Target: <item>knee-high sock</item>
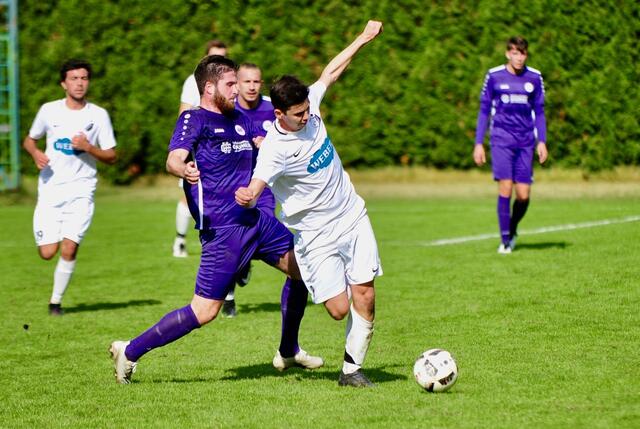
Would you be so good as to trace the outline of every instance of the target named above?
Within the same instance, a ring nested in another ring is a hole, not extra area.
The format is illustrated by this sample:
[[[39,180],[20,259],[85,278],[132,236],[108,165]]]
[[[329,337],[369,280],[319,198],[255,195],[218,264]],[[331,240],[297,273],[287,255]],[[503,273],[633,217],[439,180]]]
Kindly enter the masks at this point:
[[[346,337],[346,342],[343,367],[343,372],[346,374],[352,373],[361,368],[364,362],[369,345],[371,341],[374,330],[374,321],[369,322],[356,312],[351,303],[349,318],[347,322]]]
[[[176,212],[176,231],[178,235],[184,237],[187,233],[188,229],[191,219],[191,215],[189,211],[188,206],[183,201],[179,201],[177,205]]]
[[[280,354],[284,357],[292,357],[300,350],[298,342],[299,327],[303,318],[308,297],[308,292],[304,283],[300,280],[294,280],[287,278],[283,286],[281,297],[281,304],[282,324],[281,339],[279,348]]]
[[[524,216],[527,210],[529,203],[529,199],[524,200],[520,200],[516,199],[513,204],[512,215],[510,223],[510,236],[512,237],[517,234],[517,228],[520,221]]]
[[[50,299],[50,303],[55,304],[60,304],[72,276],[75,266],[76,260],[68,261],[60,257],[58,260],[54,273],[54,279],[52,295]]]
[[[125,350],[125,354],[128,360],[136,362],[143,355],[152,350],[170,343],[182,337],[195,329],[200,327],[198,320],[190,305],[181,308],[167,314],[158,322],[153,326],[131,341]]]
[[[510,198],[499,195],[498,197],[497,208],[498,219],[501,237],[503,243],[508,244],[510,237]]]

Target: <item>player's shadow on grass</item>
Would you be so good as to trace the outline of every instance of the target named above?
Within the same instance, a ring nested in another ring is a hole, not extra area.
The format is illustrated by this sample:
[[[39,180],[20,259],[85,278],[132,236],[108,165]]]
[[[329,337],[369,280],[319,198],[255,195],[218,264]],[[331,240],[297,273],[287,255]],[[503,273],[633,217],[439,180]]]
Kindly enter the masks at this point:
[[[112,310],[130,307],[137,307],[151,305],[157,305],[162,303],[161,301],[152,299],[148,299],[144,300],[131,300],[124,302],[106,302],[90,304],[81,304],[71,307],[65,307],[64,310],[65,314],[84,312],[107,310]]]
[[[269,312],[280,312],[281,310],[280,303],[261,303],[259,304],[240,304],[238,310],[239,313],[248,313]]]
[[[552,248],[564,249],[570,246],[571,244],[564,241],[558,242],[552,242],[530,243],[521,243],[523,244],[518,243],[516,247],[516,251],[523,249],[530,250],[543,250],[547,249]]]
[[[306,370],[298,367],[290,368],[284,372],[279,372],[269,363],[259,364],[232,368],[228,370],[232,374],[222,378],[222,380],[232,380],[257,379],[267,377],[275,377],[296,378],[308,380],[326,380],[337,381],[340,370],[339,366],[333,369],[329,368],[324,368],[313,370]],[[368,378],[374,383],[381,383],[390,382],[398,380],[406,380],[407,376],[397,374],[386,371],[387,365],[375,368],[364,367],[364,371]]]

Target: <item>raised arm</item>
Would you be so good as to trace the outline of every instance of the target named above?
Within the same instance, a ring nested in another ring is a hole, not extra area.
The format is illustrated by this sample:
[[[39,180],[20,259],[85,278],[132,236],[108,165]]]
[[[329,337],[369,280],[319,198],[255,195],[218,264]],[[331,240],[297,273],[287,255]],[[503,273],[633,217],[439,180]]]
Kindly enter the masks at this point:
[[[347,67],[355,55],[362,47],[375,38],[383,31],[382,22],[370,20],[361,34],[359,34],[353,42],[329,62],[323,71],[319,79],[327,88],[333,84],[340,76]]]

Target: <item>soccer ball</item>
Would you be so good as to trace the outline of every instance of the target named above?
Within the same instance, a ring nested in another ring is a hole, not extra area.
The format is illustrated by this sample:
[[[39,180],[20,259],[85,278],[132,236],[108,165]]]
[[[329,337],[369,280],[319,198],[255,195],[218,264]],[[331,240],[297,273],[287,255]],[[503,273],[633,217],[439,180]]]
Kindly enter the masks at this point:
[[[428,392],[444,392],[453,386],[457,380],[458,372],[457,366],[455,360],[448,351],[440,349],[429,349],[419,356],[414,365],[413,372],[417,383]]]

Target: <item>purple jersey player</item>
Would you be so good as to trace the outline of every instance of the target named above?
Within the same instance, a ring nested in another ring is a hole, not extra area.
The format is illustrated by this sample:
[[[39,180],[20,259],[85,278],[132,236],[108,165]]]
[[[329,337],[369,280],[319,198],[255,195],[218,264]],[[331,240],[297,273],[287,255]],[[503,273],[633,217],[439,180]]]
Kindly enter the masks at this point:
[[[292,251],[293,235],[272,216],[267,216],[259,209],[246,210],[235,204],[234,190],[250,180],[252,172],[255,131],[249,118],[233,108],[237,93],[236,64],[223,56],[212,55],[204,58],[196,67],[195,76],[201,97],[200,108],[183,112],[180,116],[170,143],[166,170],[183,179],[189,208],[200,231],[202,254],[193,298],[190,304],[165,315],[160,321],[131,341],[114,341],[110,350],[114,362],[116,381],[125,384],[129,383],[139,358],[151,350],[171,343],[214,319],[222,307],[226,294],[233,284],[239,270],[253,258],[262,260],[279,269],[289,276],[284,285],[281,300],[283,327],[280,347],[273,362],[276,369],[283,370],[291,366],[314,368],[322,366],[323,362],[321,358],[308,355],[297,343],[298,331],[308,296]]]
[[[483,165],[486,161],[483,143],[485,132],[490,121],[490,138],[493,176],[499,185],[497,208],[501,239],[501,243],[498,249],[498,253],[509,254],[515,247],[518,224],[526,212],[529,203],[530,189],[533,179],[533,155],[535,150],[538,155],[540,164],[544,163],[547,157],[546,140],[546,124],[544,112],[544,86],[541,72],[525,65],[528,53],[528,43],[523,37],[513,37],[508,40],[506,54],[507,64],[490,69],[485,78],[480,100],[480,110],[478,115],[474,154],[474,160],[477,165]],[[515,182],[516,198],[513,205],[513,213],[510,212],[510,201]]]

